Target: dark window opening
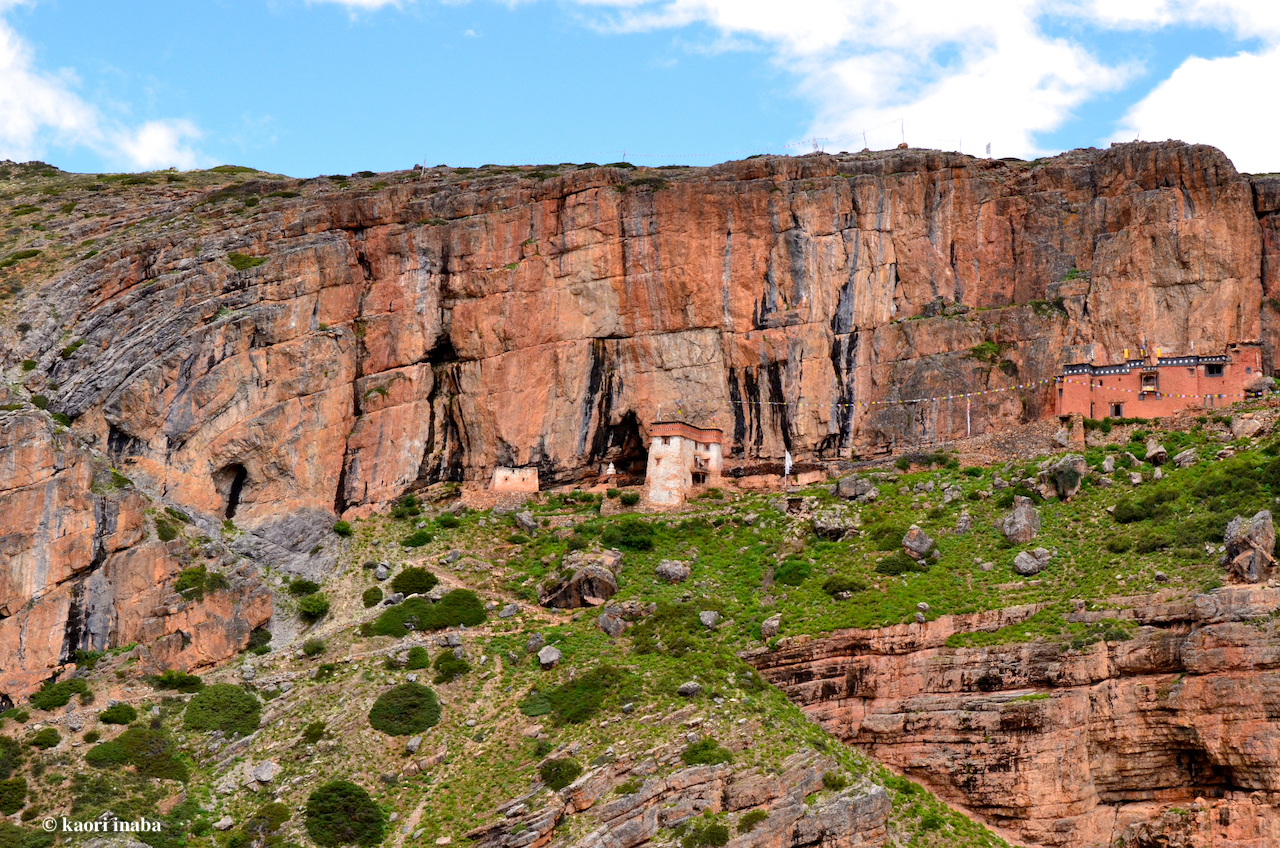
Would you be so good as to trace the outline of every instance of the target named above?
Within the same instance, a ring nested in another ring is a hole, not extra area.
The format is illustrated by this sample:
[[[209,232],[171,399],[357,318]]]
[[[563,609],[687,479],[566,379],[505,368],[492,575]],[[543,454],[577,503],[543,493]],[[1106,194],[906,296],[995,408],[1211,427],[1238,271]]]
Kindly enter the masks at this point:
[[[1110,405],[1110,416],[1114,418],[1119,418],[1123,417],[1123,404],[1119,403],[1114,403]]]
[[[1224,373],[1224,366],[1221,364],[1205,364],[1205,377],[1222,377]]]
[[[427,360],[429,364],[436,365],[457,361],[459,357],[449,335],[445,334],[438,338],[436,344],[427,354]]]
[[[694,485],[705,485],[707,481],[707,475],[702,473],[694,473],[692,476],[692,481]]]
[[[224,517],[229,520],[235,517],[247,478],[247,471],[242,464],[235,463],[226,466],[214,474],[214,484],[225,504]]]

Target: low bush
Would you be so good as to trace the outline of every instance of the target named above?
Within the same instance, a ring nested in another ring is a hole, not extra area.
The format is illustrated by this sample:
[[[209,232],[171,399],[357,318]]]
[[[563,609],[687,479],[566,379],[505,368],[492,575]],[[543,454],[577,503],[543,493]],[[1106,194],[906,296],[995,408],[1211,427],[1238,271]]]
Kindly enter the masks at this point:
[[[302,732],[301,737],[304,743],[313,744],[319,741],[324,737],[327,727],[325,721],[313,721],[306,725]]]
[[[387,823],[384,813],[363,788],[344,780],[334,780],[312,792],[308,800],[305,813],[305,827],[315,844],[326,847],[353,844],[364,846],[378,845],[383,841]]]
[[[909,528],[901,524],[890,522],[880,522],[871,525],[864,530],[864,535],[874,550],[885,551],[892,551],[900,549],[904,536]]]
[[[74,678],[56,682],[46,681],[40,690],[33,694],[30,699],[32,705],[38,709],[51,710],[65,706],[75,694],[83,695],[89,692],[89,687],[84,679]]]
[[[310,580],[304,579],[295,579],[289,585],[288,590],[289,594],[298,597],[303,597],[314,594],[320,591],[320,584]]]
[[[278,832],[289,819],[291,814],[288,807],[278,802],[269,802],[244,821],[237,832],[243,835],[250,841],[271,844],[267,837]],[[229,840],[227,848],[232,848]]]
[[[545,694],[537,690],[532,691],[518,702],[518,708],[523,715],[530,717],[536,717],[550,714],[553,708],[550,701]]]
[[[793,555],[784,559],[775,567],[774,578],[779,583],[791,586],[798,586],[807,578],[810,572],[811,564],[798,556]]]
[[[380,587],[374,586],[365,590],[362,595],[362,601],[365,608],[371,608],[381,603],[384,597],[384,594]]]
[[[393,507],[391,513],[392,517],[398,519],[406,519],[416,517],[421,515],[421,500],[418,496],[411,494],[405,494]]]
[[[647,551],[653,548],[655,531],[653,525],[648,522],[633,516],[629,516],[609,525],[601,535],[601,540],[604,545],[611,548],[620,548],[638,551]],[[622,499],[625,504],[627,495],[636,493],[630,492],[622,494]]]
[[[186,781],[190,774],[185,764],[177,755],[170,739],[161,729],[144,727],[131,727],[114,740],[96,745],[86,753],[86,763],[99,768],[112,768],[131,764],[140,776]]]
[[[11,718],[19,724],[25,724],[31,716],[27,710],[19,708],[11,708],[0,713],[0,724],[5,719]]]
[[[54,747],[61,741],[61,736],[57,729],[50,727],[46,727],[35,733],[27,742],[32,746],[44,750]]]
[[[102,711],[98,716],[99,721],[107,724],[128,725],[137,719],[138,715],[137,711],[132,705],[121,702]]]
[[[433,679],[434,684],[447,684],[468,673],[472,668],[466,660],[455,656],[452,651],[445,651],[437,655],[433,665],[437,673]]]
[[[342,537],[351,537],[354,531],[350,523],[344,520],[338,520],[333,526],[333,532]]]
[[[301,618],[308,623],[314,623],[324,618],[330,610],[330,600],[322,593],[316,592],[300,599],[298,603],[298,611]]]
[[[14,738],[6,736],[0,736],[0,779],[9,779],[22,763],[22,747]]]
[[[246,650],[257,655],[265,654],[270,651],[270,643],[272,636],[269,630],[265,628],[257,628],[250,633],[249,641]]]
[[[324,641],[316,637],[311,637],[304,641],[302,648],[303,654],[308,657],[313,657],[318,656],[324,653],[326,649],[326,645]]]
[[[19,811],[25,804],[27,792],[27,784],[24,778],[18,777],[0,781],[0,814],[11,815]]]
[[[830,791],[839,791],[847,787],[849,782],[847,777],[836,772],[829,771],[824,773],[823,778],[823,784],[824,788]]]
[[[568,786],[583,773],[583,767],[573,759],[565,758],[549,759],[539,766],[539,774],[543,782],[553,791],[557,791]]]
[[[437,585],[439,581],[434,574],[420,567],[411,566],[403,569],[393,577],[390,585],[392,592],[398,592],[406,595],[427,593]]]
[[[748,812],[740,818],[737,827],[738,834],[744,834],[752,832],[758,825],[768,819],[769,815],[767,811],[760,809],[756,809]]]
[[[704,738],[687,747],[682,754],[683,761],[689,765],[710,765],[731,762],[733,758],[732,753],[718,744],[714,739]]]
[[[101,737],[101,733],[95,729],[84,733],[83,741],[89,744],[93,744],[99,741]]]
[[[227,254],[227,260],[236,270],[241,271],[262,265],[267,261],[267,257],[256,257],[234,252]]]
[[[438,723],[441,713],[440,704],[434,692],[428,687],[415,683],[403,683],[380,695],[370,710],[368,718],[371,726],[387,735],[396,736],[411,735],[428,729]]]
[[[437,517],[436,522],[439,527],[446,529],[453,529],[458,527],[462,523],[457,516],[450,513],[444,513]]]
[[[387,635],[400,637],[413,630],[424,631],[437,630],[462,624],[469,627],[484,623],[486,616],[480,599],[471,590],[459,589],[448,593],[438,602],[434,604],[424,597],[410,598],[384,611],[369,627],[369,635]]]
[[[681,848],[720,848],[728,843],[730,836],[729,831],[726,825],[712,821],[704,821],[692,824],[681,839]]]
[[[874,568],[877,573],[894,576],[910,573],[922,573],[928,571],[928,565],[913,559],[904,552],[899,550],[880,559]]]
[[[256,696],[239,686],[223,683],[205,687],[195,694],[186,707],[184,718],[184,727],[191,730],[210,731],[219,730],[227,734],[236,733],[247,735],[259,727],[261,705]]]
[[[409,649],[405,666],[405,670],[416,670],[428,668],[430,665],[429,655],[426,648],[419,646],[415,646]]]
[[[600,711],[607,696],[618,689],[626,680],[626,672],[611,666],[601,666],[546,691],[545,696],[557,724],[579,724],[593,717]]]
[[[606,497],[610,499],[616,499],[620,497],[621,491],[620,489],[611,487],[606,490]],[[34,362],[33,365],[34,368]]]
[[[432,534],[425,529],[419,529],[401,539],[401,543],[403,547],[413,548],[422,547],[431,542],[434,538]]]
[[[833,597],[843,593],[855,594],[866,590],[868,586],[863,580],[846,575],[838,574],[830,577],[823,583],[822,587],[824,592]]]

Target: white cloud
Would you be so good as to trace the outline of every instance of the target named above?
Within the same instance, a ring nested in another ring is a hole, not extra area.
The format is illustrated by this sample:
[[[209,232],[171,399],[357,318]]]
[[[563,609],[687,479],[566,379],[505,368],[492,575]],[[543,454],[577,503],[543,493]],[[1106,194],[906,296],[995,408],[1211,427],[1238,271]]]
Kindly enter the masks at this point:
[[[1240,170],[1258,172],[1276,170],[1280,165],[1275,139],[1280,136],[1280,113],[1260,103],[1259,92],[1266,82],[1280,75],[1280,46],[1258,53],[1243,53],[1230,57],[1212,59],[1190,58],[1127,112],[1112,140],[1130,140],[1136,137],[1151,141],[1172,138],[1218,146]]]
[[[77,80],[71,71],[49,73],[36,68],[30,49],[12,28],[0,17],[0,158],[21,161],[48,156],[51,147],[87,147],[96,151],[110,164],[141,169],[175,166],[183,168],[195,168],[200,158],[189,143],[202,135],[197,127],[188,120],[152,120],[133,128],[109,119],[73,91]],[[19,3],[14,0],[0,0],[0,14]]]
[[[308,5],[324,3],[344,6],[354,11],[370,11],[389,6],[398,7],[402,6],[402,0],[307,0]]]

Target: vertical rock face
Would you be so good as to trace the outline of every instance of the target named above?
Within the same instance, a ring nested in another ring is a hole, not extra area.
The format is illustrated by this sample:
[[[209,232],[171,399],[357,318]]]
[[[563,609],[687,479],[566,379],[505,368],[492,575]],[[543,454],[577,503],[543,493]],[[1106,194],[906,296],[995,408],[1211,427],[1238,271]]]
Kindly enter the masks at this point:
[[[1076,151],[1028,166],[927,151],[751,160],[639,178],[623,169],[561,170],[546,180],[477,170],[464,178],[446,169],[375,191],[323,191],[230,217],[197,192],[177,196],[151,229],[23,293],[22,319],[36,329],[12,343],[10,356],[39,362],[28,383],[60,385],[52,403],[132,477],[204,516],[230,517],[282,556],[314,546],[306,528],[335,513],[369,511],[423,481],[489,479],[494,466],[536,466],[544,484],[587,476],[604,463],[643,469],[650,422],[673,414],[724,430],[727,471],[778,461],[788,449],[798,461],[820,461],[1005,427],[1052,413],[1052,378],[1065,360],[1107,360],[1143,345],[1204,352],[1260,336],[1262,230],[1255,209],[1271,208],[1216,149],[1170,142]],[[262,257],[266,263],[236,271],[225,259],[228,250]],[[66,330],[85,343],[65,359],[57,354]],[[303,517],[303,527],[274,528],[282,513]]]
[[[940,618],[932,622],[873,631],[844,631],[821,638],[795,640],[750,660],[830,732],[929,785],[942,796],[1028,843],[1059,846],[1127,845],[1273,845],[1280,834],[1280,668],[1274,624],[1256,624],[1280,606],[1280,589],[1238,586],[1196,598],[1193,604],[1154,604],[1127,612],[1142,626],[1133,640],[1076,647],[1043,642],[974,649],[944,647],[952,633],[995,629],[1031,615],[1035,607]],[[1187,841],[1148,841],[1161,834],[1179,836]]]
[[[132,643],[144,645],[144,659],[156,668],[188,669],[212,665],[243,649],[251,631],[271,617],[270,595],[249,571],[229,571],[227,586],[194,603],[173,594],[173,582],[192,559],[181,540],[165,544],[154,538],[146,515],[150,502],[131,487],[119,489],[103,474],[96,485],[93,459],[68,432],[56,432],[47,416],[36,412],[0,411],[0,700],[18,701],[66,662],[74,662],[76,650],[99,651]]]

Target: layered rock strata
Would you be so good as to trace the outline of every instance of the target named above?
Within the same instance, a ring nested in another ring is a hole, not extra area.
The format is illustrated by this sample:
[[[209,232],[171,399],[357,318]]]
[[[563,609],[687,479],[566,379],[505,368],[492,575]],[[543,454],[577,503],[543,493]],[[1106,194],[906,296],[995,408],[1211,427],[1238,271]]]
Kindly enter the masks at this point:
[[[1022,842],[1052,846],[1165,845],[1260,847],[1280,843],[1280,665],[1275,614],[1280,607],[1280,589],[1233,586],[1183,602],[1151,598],[1130,609],[1074,613],[1072,620],[1094,626],[1106,618],[1127,619],[1137,626],[1132,639],[1108,642],[1085,637],[1073,643],[1039,642],[979,648],[947,648],[947,639],[957,633],[994,630],[1032,615],[1035,607],[959,616],[872,631],[842,631],[822,637],[789,639],[777,651],[758,653],[749,660],[830,732],[929,786],[941,796]]]
[[[23,292],[17,315],[30,332],[5,331],[6,364],[37,363],[23,378],[31,391],[51,390],[51,404],[140,485],[209,518],[232,518],[270,558],[300,567],[334,513],[364,514],[417,485],[443,480],[488,481],[495,467],[536,467],[543,485],[592,478],[611,461],[621,475],[643,472],[651,422],[672,416],[724,430],[727,474],[774,468],[788,449],[801,466],[1009,427],[1053,412],[1051,380],[1066,359],[1108,361],[1139,346],[1218,352],[1228,342],[1260,338],[1265,198],[1214,148],[1167,142],[1076,151],[1028,165],[916,149],[857,155],[762,158],[699,169],[432,170],[339,191],[324,181],[262,180],[204,193],[166,185],[150,208],[96,255]],[[73,225],[75,238],[113,230],[95,216]],[[257,204],[235,211],[226,198],[248,196]]]

